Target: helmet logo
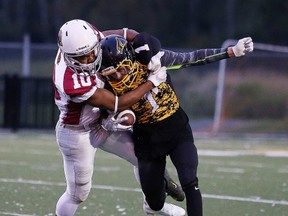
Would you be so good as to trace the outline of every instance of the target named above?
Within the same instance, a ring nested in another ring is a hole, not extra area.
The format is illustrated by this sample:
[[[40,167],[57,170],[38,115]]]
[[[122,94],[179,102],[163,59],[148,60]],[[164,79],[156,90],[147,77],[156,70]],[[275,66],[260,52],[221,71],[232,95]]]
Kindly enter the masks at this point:
[[[58,34],[58,39],[57,40],[58,46],[63,46],[62,39],[62,30],[60,30]]]
[[[135,49],[136,54],[137,53],[140,53],[142,51],[149,51],[150,50],[148,44],[146,44],[144,45],[139,47]]]
[[[122,41],[118,38],[116,38],[116,48],[118,52],[118,53],[123,54],[124,52],[125,47],[127,43],[125,40],[124,42]]]
[[[85,49],[89,47],[89,45],[85,45],[85,46],[77,48],[76,51],[79,51]]]

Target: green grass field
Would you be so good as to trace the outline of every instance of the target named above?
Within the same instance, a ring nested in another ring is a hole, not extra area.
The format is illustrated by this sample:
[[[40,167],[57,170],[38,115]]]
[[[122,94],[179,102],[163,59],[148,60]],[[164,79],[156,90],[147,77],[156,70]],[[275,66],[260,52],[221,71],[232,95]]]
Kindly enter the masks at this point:
[[[288,138],[250,137],[206,137],[195,134],[195,139],[199,152],[200,164],[199,169],[200,187],[203,195],[204,211],[204,216],[288,216]],[[53,215],[56,201],[65,189],[64,177],[62,167],[62,159],[55,141],[54,132],[19,132],[15,134],[1,131],[0,138],[0,215],[27,216],[37,215],[42,216]],[[142,196],[139,186],[134,179],[132,166],[125,161],[115,156],[99,150],[96,155],[93,188],[86,202],[81,205],[76,215],[81,216],[108,216],[125,215],[138,216],[145,215],[142,210]],[[168,168],[176,180],[177,179],[175,170],[168,158]],[[167,201],[177,204],[168,196]],[[185,203],[181,201],[180,206],[185,207]]]

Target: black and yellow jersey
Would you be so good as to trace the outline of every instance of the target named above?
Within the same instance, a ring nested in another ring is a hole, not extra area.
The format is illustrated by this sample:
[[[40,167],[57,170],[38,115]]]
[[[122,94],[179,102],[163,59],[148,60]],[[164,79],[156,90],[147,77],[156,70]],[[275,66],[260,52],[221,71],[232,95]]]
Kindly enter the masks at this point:
[[[158,122],[165,119],[175,113],[179,107],[179,102],[177,98],[176,94],[172,88],[167,82],[162,82],[159,86],[154,88],[149,92],[144,95],[138,102],[131,107],[135,114],[137,119],[137,123],[151,123]],[[122,82],[118,82],[116,85],[110,82],[110,86],[111,85],[115,94],[119,96],[136,88],[140,85],[147,80],[148,75],[149,71],[147,70],[147,66],[143,65],[136,61],[135,71],[128,77],[134,81],[130,83],[131,80],[122,80]]]

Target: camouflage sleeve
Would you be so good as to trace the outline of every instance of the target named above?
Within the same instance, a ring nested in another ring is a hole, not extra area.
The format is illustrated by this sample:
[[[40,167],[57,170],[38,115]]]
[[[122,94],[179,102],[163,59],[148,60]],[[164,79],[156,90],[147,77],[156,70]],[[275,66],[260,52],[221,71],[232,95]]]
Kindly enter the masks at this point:
[[[170,50],[162,49],[163,52],[164,50],[164,54],[161,58],[161,65],[167,67],[167,69],[179,69],[185,67],[193,66],[202,65],[219,61],[223,59],[229,58],[227,51],[227,48],[220,48],[216,49],[201,49],[189,52],[175,52]]]

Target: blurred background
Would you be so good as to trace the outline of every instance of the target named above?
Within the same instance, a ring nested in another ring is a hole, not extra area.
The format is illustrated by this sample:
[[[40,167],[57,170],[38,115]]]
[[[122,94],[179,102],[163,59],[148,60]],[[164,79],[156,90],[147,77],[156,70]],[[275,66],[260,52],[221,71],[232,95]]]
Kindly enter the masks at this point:
[[[202,48],[215,48],[223,46],[234,45],[238,40],[249,35],[253,38],[255,45],[255,51],[241,58],[229,59],[223,63],[215,63],[203,66],[196,66],[184,69],[169,71],[175,88],[183,107],[189,115],[193,130],[197,132],[266,133],[288,135],[288,28],[288,1],[252,0],[247,1],[239,0],[147,0],[140,1],[132,0],[78,0],[0,0],[0,127],[15,130],[26,128],[53,129],[58,118],[58,110],[54,104],[52,79],[53,64],[57,49],[56,41],[59,28],[67,21],[77,18],[85,20],[93,24],[101,31],[126,27],[134,29],[140,32],[145,31],[159,38],[164,48],[180,51],[190,51]]]

